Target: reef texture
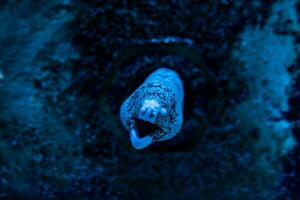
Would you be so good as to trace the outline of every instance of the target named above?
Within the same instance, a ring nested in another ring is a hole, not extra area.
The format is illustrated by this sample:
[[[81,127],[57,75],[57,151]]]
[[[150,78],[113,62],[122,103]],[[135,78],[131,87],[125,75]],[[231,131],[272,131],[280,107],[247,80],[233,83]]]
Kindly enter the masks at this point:
[[[299,199],[299,156],[299,121],[300,117],[299,96],[299,44],[300,28],[299,24],[300,4],[295,0],[268,0],[202,1],[198,3],[184,0],[168,1],[105,1],[55,0],[49,1],[14,0],[0,2],[0,43],[0,137],[0,198],[12,199],[209,199]],[[138,151],[132,149],[126,128],[122,124],[119,117],[121,105],[146,79],[149,75],[161,67],[176,71],[184,84],[184,97],[183,122],[180,132],[170,140],[154,143],[148,148]]]

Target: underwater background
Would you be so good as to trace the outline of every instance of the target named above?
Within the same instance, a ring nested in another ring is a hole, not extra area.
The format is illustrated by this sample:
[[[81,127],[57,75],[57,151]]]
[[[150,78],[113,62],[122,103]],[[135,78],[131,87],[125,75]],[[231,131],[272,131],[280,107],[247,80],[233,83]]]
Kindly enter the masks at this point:
[[[300,2],[296,0],[171,0],[167,1],[149,0],[132,1],[128,0],[1,0],[0,6],[0,199],[139,199],[252,200],[275,199],[300,200]],[[176,71],[183,81],[185,94],[184,99],[183,124],[179,133],[172,139],[155,143],[142,150],[135,150],[130,143],[129,134],[121,122],[119,114],[122,103],[150,74],[163,66]]]

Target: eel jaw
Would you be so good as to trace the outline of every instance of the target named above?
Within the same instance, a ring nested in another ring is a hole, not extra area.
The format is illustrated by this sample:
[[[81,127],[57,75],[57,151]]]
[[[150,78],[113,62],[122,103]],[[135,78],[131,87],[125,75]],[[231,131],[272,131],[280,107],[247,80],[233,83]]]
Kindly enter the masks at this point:
[[[142,138],[139,138],[139,137],[136,130],[133,127],[130,131],[130,139],[132,144],[135,149],[142,149],[148,146],[152,143],[152,137],[150,136],[149,135]]]
[[[157,119],[159,113],[163,116],[167,115],[166,114],[166,109],[163,108],[156,100],[152,99],[146,99],[143,103],[143,104],[138,114],[138,120],[142,120],[150,123],[151,124],[155,125]],[[153,141],[152,136],[148,135],[144,137],[139,137],[138,130],[134,127],[132,127],[130,131],[130,139],[132,144],[135,149],[142,149],[150,145]]]

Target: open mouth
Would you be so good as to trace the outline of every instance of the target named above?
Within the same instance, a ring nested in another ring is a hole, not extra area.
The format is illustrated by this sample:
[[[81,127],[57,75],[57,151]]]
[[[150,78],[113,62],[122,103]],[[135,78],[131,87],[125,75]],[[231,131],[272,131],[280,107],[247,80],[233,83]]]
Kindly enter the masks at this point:
[[[139,137],[144,137],[152,134],[160,130],[160,127],[157,125],[153,123],[146,121],[142,119],[137,119],[136,121],[136,125],[138,132]]]

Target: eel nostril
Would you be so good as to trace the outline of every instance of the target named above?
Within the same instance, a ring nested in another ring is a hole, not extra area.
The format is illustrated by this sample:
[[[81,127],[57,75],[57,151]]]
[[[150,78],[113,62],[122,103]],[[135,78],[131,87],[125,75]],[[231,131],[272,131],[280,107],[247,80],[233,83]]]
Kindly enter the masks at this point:
[[[136,124],[138,132],[138,136],[141,137],[143,137],[151,134],[155,132],[161,128],[155,124],[153,124],[149,122],[145,121],[141,119],[137,119]]]
[[[151,112],[150,114],[150,118],[154,118],[155,117],[154,112]]]

